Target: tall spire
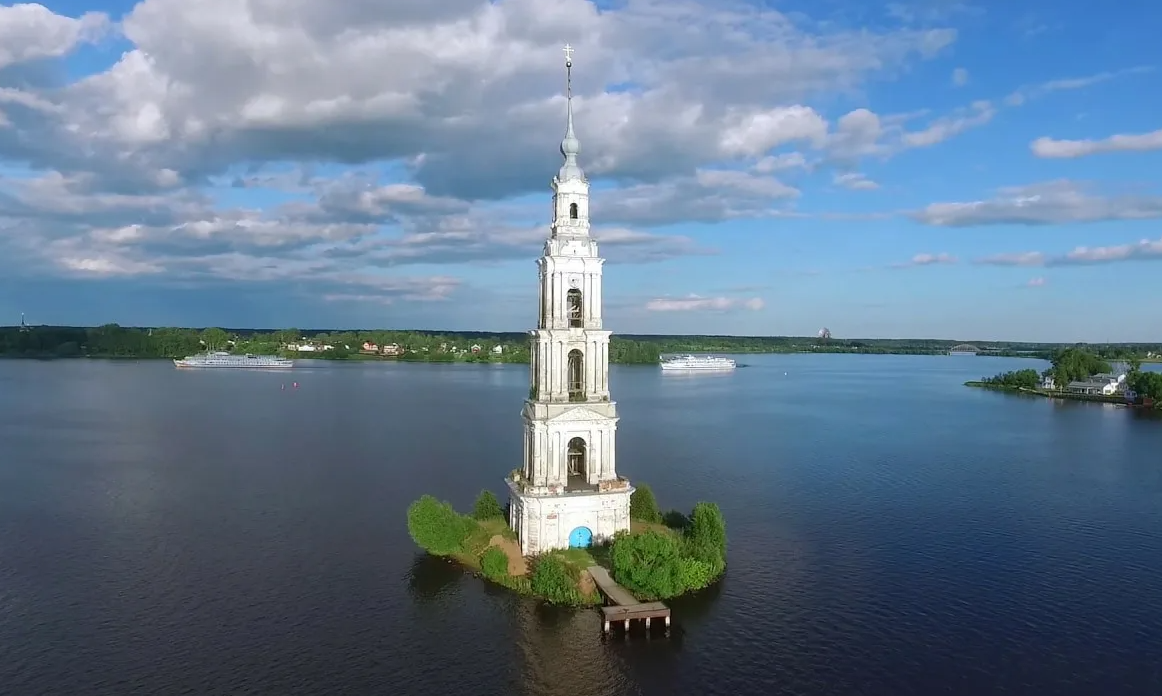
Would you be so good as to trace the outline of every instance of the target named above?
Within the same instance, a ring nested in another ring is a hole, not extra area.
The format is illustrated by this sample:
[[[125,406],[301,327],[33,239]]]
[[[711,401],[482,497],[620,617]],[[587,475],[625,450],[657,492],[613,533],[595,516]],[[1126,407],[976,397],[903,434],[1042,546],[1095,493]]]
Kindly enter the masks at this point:
[[[565,161],[558,174],[558,179],[562,181],[570,179],[583,179],[584,175],[577,162],[577,156],[580,150],[580,144],[574,132],[573,122],[571,76],[573,47],[567,43],[564,47],[566,73],[567,119],[567,130],[560,149]]]

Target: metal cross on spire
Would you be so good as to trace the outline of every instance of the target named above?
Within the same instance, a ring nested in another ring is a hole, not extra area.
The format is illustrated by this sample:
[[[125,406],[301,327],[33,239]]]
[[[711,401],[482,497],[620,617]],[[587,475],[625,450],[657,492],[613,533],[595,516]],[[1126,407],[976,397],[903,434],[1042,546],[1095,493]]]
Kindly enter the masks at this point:
[[[571,75],[572,57],[574,50],[570,44],[566,43],[563,49],[565,56],[565,63],[567,71],[567,97],[571,100]]]

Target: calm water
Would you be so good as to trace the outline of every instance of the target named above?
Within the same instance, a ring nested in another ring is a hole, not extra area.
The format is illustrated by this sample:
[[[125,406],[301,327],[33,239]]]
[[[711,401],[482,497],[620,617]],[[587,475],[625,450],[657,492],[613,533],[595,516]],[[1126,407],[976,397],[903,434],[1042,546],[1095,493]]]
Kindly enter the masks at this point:
[[[602,640],[597,613],[550,610],[491,587],[437,560],[419,557],[406,534],[403,509],[419,494],[433,491],[465,509],[482,486],[496,490],[521,456],[520,406],[528,386],[525,366],[326,364],[294,372],[179,372],[166,363],[0,361],[0,692],[15,694],[522,694],[583,696],[619,694],[842,695],[1152,695],[1162,691],[1162,424],[1111,406],[1055,403],[964,388],[962,381],[1035,363],[989,357],[745,356],[749,367],[720,375],[664,375],[655,368],[616,368],[612,381],[622,414],[618,461],[623,474],[651,484],[664,507],[689,508],[699,498],[721,502],[730,534],[728,578],[703,595],[674,603],[676,630],[672,639]]]

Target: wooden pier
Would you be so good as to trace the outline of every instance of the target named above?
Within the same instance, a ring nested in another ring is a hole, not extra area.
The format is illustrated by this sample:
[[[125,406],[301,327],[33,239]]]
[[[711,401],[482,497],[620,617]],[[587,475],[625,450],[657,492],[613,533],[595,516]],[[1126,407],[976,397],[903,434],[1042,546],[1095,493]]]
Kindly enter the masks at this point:
[[[640,602],[630,593],[615,582],[604,567],[592,566],[587,569],[599,590],[612,605],[602,607],[603,617],[603,632],[609,634],[612,622],[623,622],[624,629],[628,633],[632,620],[643,620],[648,635],[653,619],[663,619],[668,635],[671,614],[670,609],[661,602]]]

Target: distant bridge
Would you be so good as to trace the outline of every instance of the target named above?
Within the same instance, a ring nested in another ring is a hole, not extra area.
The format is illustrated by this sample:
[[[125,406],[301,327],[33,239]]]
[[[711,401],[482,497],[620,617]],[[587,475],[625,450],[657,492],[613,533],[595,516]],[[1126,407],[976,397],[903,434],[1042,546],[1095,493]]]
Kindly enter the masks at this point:
[[[949,355],[975,355],[981,352],[981,349],[974,345],[968,344],[962,344],[952,347],[949,351]]]

